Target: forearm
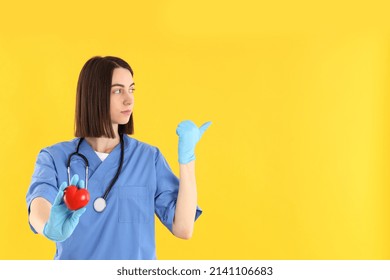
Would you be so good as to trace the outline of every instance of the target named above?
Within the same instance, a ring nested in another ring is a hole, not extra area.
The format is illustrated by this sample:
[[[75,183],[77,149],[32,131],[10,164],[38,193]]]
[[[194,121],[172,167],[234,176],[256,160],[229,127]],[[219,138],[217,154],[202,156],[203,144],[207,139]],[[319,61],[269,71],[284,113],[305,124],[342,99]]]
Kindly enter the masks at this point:
[[[45,199],[41,197],[37,197],[31,202],[29,219],[30,223],[33,227],[39,234],[43,234],[43,229],[45,224],[49,218],[51,206],[50,202],[49,202]]]
[[[180,180],[178,196],[176,206],[175,214],[172,231],[175,236],[185,239],[189,239],[192,235],[194,225],[197,203],[197,192],[196,188],[195,167],[195,161],[192,161],[186,164],[180,164]]]

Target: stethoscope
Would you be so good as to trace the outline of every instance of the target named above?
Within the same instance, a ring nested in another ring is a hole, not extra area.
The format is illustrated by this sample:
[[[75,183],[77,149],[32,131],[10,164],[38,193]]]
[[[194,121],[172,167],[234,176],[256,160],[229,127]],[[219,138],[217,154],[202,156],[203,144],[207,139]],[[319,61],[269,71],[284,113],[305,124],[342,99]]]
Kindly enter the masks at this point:
[[[120,157],[119,166],[115,175],[110,184],[106,189],[104,194],[102,197],[98,197],[94,202],[93,206],[95,211],[101,213],[99,212],[103,212],[107,205],[107,197],[113,186],[117,180],[121,171],[123,163],[124,155],[124,145],[123,136],[124,135],[120,134],[121,155]],[[79,153],[79,149],[81,144],[84,139],[85,138],[80,138],[79,142],[77,146],[76,152],[70,154],[68,160],[67,165],[68,181],[68,185],[70,185],[70,166],[71,158],[74,156],[78,156],[82,158],[85,164],[85,189],[88,189],[88,178],[89,164],[88,160],[83,154]]]

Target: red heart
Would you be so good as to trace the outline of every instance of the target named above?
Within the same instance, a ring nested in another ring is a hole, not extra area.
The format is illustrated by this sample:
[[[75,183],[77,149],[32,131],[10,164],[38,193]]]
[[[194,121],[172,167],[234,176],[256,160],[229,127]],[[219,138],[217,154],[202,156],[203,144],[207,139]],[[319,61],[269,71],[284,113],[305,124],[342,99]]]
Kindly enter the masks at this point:
[[[76,186],[72,185],[67,187],[64,191],[64,201],[67,207],[71,210],[76,210],[81,208],[87,205],[90,199],[89,191],[83,188],[79,188]]]

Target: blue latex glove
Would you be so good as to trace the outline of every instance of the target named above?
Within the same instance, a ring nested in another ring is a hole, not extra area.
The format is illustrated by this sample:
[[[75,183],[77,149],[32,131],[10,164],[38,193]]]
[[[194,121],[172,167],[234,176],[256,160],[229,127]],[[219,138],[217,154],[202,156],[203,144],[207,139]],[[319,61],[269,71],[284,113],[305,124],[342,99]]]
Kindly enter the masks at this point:
[[[204,123],[199,129],[191,120],[182,121],[177,127],[176,133],[179,137],[178,153],[179,155],[179,163],[184,164],[188,163],[195,160],[195,147],[197,143],[200,139],[207,128],[211,125],[211,121]]]
[[[75,211],[69,210],[63,201],[64,190],[68,186],[67,182],[63,182],[60,187],[58,193],[52,206],[49,218],[47,222],[44,227],[43,234],[49,239],[57,242],[61,242],[66,240],[73,232],[77,225],[79,221],[80,216],[86,211],[86,207],[84,207]],[[86,187],[83,180],[79,181],[79,177],[77,174],[72,177],[71,184],[82,188]]]

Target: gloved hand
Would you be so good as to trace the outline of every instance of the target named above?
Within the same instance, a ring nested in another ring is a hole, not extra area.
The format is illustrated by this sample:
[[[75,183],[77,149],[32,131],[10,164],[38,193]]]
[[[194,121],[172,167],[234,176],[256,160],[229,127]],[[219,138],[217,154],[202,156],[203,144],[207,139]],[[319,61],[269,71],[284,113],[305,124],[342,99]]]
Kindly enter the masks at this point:
[[[49,218],[47,222],[44,227],[43,234],[49,239],[57,242],[61,242],[66,240],[73,232],[77,225],[79,221],[80,216],[86,211],[86,207],[81,208],[76,211],[72,211],[67,208],[63,201],[64,190],[68,187],[67,182],[63,182],[60,187],[58,193],[52,206]],[[77,185],[81,188],[85,187],[84,181],[79,179],[77,174],[72,177],[71,184],[77,186]]]
[[[191,161],[195,160],[195,147],[197,143],[200,139],[207,128],[211,125],[211,121],[204,123],[199,129],[191,120],[182,121],[177,127],[176,133],[179,137],[178,154],[179,152],[179,163],[185,164]]]

